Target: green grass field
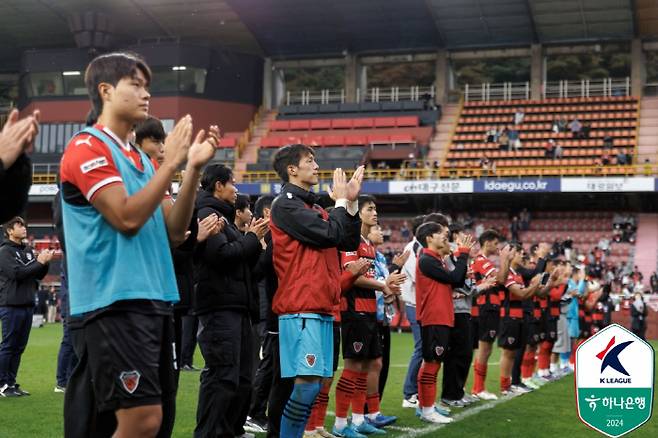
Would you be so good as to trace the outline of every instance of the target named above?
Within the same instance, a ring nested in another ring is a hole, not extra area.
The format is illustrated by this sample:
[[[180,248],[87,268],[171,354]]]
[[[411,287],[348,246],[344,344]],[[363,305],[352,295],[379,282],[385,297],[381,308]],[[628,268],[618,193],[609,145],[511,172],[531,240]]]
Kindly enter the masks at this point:
[[[586,437],[600,436],[579,421],[575,406],[573,377],[569,377],[545,386],[538,391],[499,403],[490,408],[484,401],[466,409],[453,409],[453,414],[459,421],[441,428],[421,422],[414,415],[413,409],[401,409],[402,388],[407,362],[412,350],[412,339],[410,334],[396,334],[392,335],[392,353],[390,373],[382,405],[382,411],[389,415],[398,415],[399,421],[389,429],[388,437],[435,437],[439,436],[468,437]],[[13,398],[0,398],[0,438],[27,437],[61,437],[63,433],[62,420],[63,395],[54,393],[56,360],[62,326],[57,324],[33,330],[19,373],[19,383],[33,394],[29,397]],[[190,437],[194,429],[199,373],[182,373],[178,398],[177,415],[174,437]],[[495,350],[490,362],[487,386],[490,391],[498,390],[498,350]],[[627,436],[633,437],[658,437],[658,420],[654,417],[642,427]],[[327,427],[333,423],[333,416],[327,418]],[[197,365],[202,364],[202,359],[197,352]],[[329,410],[333,411],[333,393]],[[653,342],[654,349],[658,346],[658,342]]]

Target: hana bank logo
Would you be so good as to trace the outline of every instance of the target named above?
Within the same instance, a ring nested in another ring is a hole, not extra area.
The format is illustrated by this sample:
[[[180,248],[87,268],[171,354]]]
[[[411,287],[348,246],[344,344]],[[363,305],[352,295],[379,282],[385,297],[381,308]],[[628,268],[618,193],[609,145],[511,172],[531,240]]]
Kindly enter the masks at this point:
[[[628,346],[635,341],[628,341],[615,345],[616,340],[614,335],[608,343],[605,349],[597,354],[596,355],[597,358],[602,361],[600,372],[601,374],[609,367],[628,377],[629,378],[600,378],[600,383],[625,383],[630,384],[631,382],[630,375],[621,362],[619,356],[621,352],[625,350]]]

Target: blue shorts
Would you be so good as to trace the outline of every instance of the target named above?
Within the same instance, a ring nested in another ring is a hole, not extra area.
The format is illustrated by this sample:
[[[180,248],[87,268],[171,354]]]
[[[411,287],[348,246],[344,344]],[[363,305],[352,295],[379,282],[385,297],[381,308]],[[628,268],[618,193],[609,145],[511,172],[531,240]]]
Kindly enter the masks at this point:
[[[567,318],[568,326],[568,332],[571,339],[578,339],[580,336],[579,320],[575,319]]]
[[[283,315],[279,317],[279,340],[281,377],[286,378],[302,376],[333,377],[333,316],[308,313],[309,314],[295,314]]]

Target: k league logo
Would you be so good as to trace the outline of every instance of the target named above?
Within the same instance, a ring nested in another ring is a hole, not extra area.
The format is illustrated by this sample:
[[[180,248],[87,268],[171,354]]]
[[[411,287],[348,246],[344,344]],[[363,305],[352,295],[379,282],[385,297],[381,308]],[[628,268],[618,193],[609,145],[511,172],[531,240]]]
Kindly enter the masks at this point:
[[[652,409],[654,378],[654,351],[650,345],[623,327],[613,324],[603,329],[582,343],[576,350],[576,367],[575,371],[577,408],[579,417],[587,426],[610,437],[618,437],[638,428],[649,420]]]

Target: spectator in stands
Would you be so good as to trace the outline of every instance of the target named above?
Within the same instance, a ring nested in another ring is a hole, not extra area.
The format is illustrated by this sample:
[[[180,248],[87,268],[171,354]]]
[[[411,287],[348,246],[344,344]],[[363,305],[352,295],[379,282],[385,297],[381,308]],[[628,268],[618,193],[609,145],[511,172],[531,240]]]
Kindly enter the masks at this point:
[[[0,192],[0,222],[6,221],[24,210],[28,200],[28,192],[32,182],[32,167],[31,162],[26,153],[30,150],[39,128],[39,110],[34,111],[30,116],[19,120],[19,110],[13,109],[7,117],[7,121],[0,132],[0,184],[3,188]]]
[[[401,226],[400,231],[401,236],[404,241],[408,241],[410,238],[410,230],[409,230],[407,221],[404,221]]]
[[[608,149],[612,149],[614,145],[614,140],[612,136],[608,135],[606,135],[603,139],[603,148]]]
[[[610,164],[611,160],[610,156],[607,152],[603,151],[605,152],[601,155],[600,160],[601,165],[605,166]]]
[[[558,128],[558,132],[566,132],[568,127],[568,123],[565,117],[563,116],[556,121],[556,124]]]
[[[485,155],[480,160],[480,166],[482,170],[482,174],[486,176],[488,176],[491,170],[492,161]]]
[[[577,119],[579,118],[574,118],[569,124],[569,128],[571,131],[573,139],[574,138],[580,138],[582,129],[582,123]]]
[[[634,300],[630,307],[632,320],[631,325],[631,329],[634,334],[644,340],[645,340],[646,326],[646,319],[648,314],[648,310],[646,305],[644,302],[642,293],[635,293]]]
[[[607,255],[609,255],[610,249],[610,241],[604,236],[602,236],[599,241],[598,244],[598,248],[599,248]]]
[[[591,124],[589,121],[585,121],[582,126],[581,135],[580,139],[581,138],[584,139],[588,139],[590,135],[591,128]]]
[[[484,231],[484,226],[482,223],[478,223],[475,228],[475,235],[478,240],[480,236]]]
[[[499,149],[502,150],[509,150],[509,141],[508,128],[504,127],[500,133],[499,137],[498,138]]]
[[[517,108],[515,113],[514,116],[514,124],[517,125],[521,124],[523,122],[525,114],[524,113],[522,108]]]
[[[658,276],[655,270],[651,275],[650,280],[651,292],[655,294],[656,293],[658,293]]]
[[[527,231],[529,228],[530,219],[531,217],[529,211],[525,207],[519,214],[520,226],[522,231]]]
[[[565,259],[566,257],[567,261],[571,261],[572,257],[573,244],[573,240],[571,236],[567,236],[567,237],[562,243],[562,247],[564,251]]]
[[[623,151],[619,151],[617,155],[616,156],[616,164],[619,165],[626,165],[627,163],[627,159],[626,155]]]
[[[492,126],[486,131],[485,138],[485,142],[489,143],[493,143],[497,142],[499,136],[499,132],[496,126]]]
[[[518,151],[521,147],[520,135],[518,131],[515,127],[511,127],[508,131],[508,150],[512,151],[510,150]]]
[[[561,159],[563,155],[563,148],[559,142],[556,142],[553,158],[556,159]]]
[[[511,222],[509,227],[510,231],[511,239],[512,242],[520,242],[519,238],[520,224],[518,216],[514,216]]]
[[[549,139],[545,146],[545,157],[548,158],[554,158],[554,152],[556,144],[556,143],[554,139]]]

